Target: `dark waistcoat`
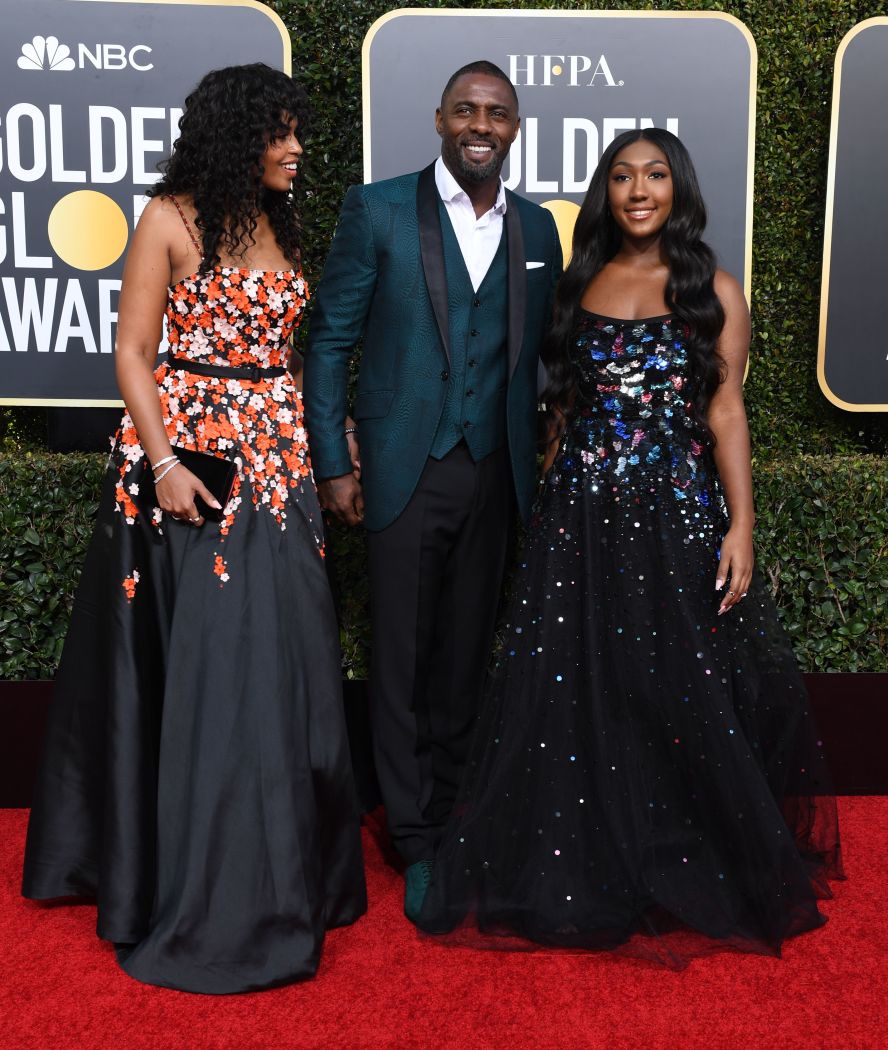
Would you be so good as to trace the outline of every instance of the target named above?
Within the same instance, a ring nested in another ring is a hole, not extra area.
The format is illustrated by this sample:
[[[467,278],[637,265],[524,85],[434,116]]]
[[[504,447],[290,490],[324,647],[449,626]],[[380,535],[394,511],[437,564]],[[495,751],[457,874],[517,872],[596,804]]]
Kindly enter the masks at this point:
[[[450,341],[450,362],[445,403],[430,451],[432,458],[443,458],[461,439],[465,440],[473,459],[477,462],[506,443],[506,401],[508,377],[507,332],[507,238],[504,226],[497,252],[477,292],[473,288],[452,224],[443,204],[439,204],[448,294],[448,317]]]

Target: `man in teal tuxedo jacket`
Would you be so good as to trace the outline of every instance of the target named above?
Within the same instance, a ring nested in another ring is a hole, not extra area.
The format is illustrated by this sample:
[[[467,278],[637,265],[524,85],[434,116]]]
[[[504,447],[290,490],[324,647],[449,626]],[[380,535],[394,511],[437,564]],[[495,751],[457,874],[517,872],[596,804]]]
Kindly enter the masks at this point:
[[[506,75],[490,62],[477,62],[458,70],[446,85],[435,120],[442,142],[442,158],[421,172],[349,189],[316,297],[304,369],[304,401],[313,467],[322,506],[348,524],[364,523],[368,533],[372,634],[371,702],[376,765],[393,841],[407,863],[405,911],[413,919],[421,907],[433,855],[457,791],[489,656],[514,508],[526,519],[536,487],[536,422],[538,355],[562,261],[555,223],[548,212],[504,189],[499,173],[520,125],[517,95]],[[364,339],[353,414],[360,446],[360,471],[354,471],[346,434],[348,362],[357,342]]]

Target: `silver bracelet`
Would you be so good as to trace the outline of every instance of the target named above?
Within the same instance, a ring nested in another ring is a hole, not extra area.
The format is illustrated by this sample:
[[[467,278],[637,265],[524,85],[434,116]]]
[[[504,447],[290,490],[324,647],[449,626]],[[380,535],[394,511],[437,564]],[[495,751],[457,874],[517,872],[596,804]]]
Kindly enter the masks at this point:
[[[153,472],[156,472],[160,467],[177,459],[177,457],[175,454],[171,454],[171,455],[153,464],[151,468]]]
[[[155,484],[157,484],[165,478],[180,462],[177,458],[174,457],[175,461],[173,462],[163,470],[160,476],[155,477]]]
[[[355,425],[351,427],[346,427],[344,431],[345,435],[354,434],[358,433],[358,429]]]

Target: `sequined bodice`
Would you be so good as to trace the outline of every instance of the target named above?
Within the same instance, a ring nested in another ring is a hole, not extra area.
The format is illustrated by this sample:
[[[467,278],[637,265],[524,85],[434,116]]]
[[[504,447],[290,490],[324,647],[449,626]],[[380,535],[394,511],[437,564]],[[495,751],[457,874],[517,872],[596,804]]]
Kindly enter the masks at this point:
[[[688,395],[689,378],[687,349],[680,323],[672,315],[631,321],[608,318],[583,311],[571,344],[571,358],[577,379],[578,395],[575,410],[553,478],[556,484],[565,480],[574,488],[585,480],[613,480],[621,484],[669,481],[677,497],[684,500],[689,487],[697,481],[697,487],[707,489],[712,476],[705,432],[694,413]],[[709,494],[697,495],[701,502],[708,502]]]
[[[171,286],[166,313],[169,345],[174,355],[209,364],[236,366],[256,364],[262,367],[287,366],[289,353],[288,342],[309,295],[300,271],[267,271],[217,266],[209,272],[190,276]]]
[[[668,431],[677,423],[683,423],[687,415],[684,392],[688,381],[688,361],[684,339],[678,330],[679,324],[670,316],[622,322],[583,311],[573,342],[572,359],[578,379],[582,404],[596,413],[606,416],[617,427],[621,421],[646,427],[665,426]]]

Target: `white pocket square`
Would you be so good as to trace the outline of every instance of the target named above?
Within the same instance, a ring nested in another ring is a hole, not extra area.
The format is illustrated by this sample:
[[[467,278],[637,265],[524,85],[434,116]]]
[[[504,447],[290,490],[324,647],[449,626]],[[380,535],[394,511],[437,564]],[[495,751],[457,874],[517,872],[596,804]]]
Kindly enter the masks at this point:
[[[528,270],[542,267],[546,264],[541,261],[526,261],[526,268]]]

